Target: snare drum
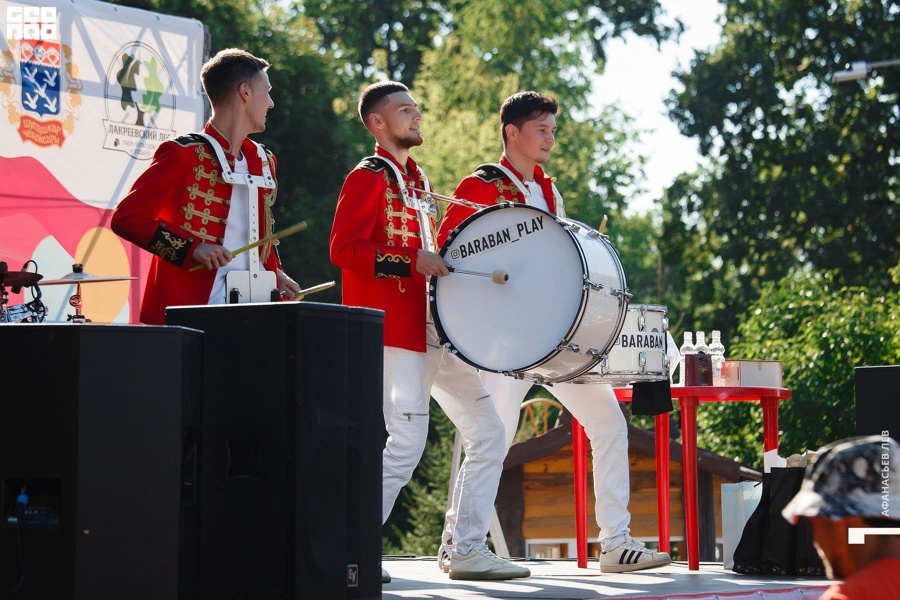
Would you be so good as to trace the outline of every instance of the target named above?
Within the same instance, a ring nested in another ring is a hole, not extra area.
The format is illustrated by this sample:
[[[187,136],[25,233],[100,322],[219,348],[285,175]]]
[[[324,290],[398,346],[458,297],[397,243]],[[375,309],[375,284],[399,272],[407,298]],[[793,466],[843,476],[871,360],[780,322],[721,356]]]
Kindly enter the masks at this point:
[[[632,304],[628,306],[625,322],[608,356],[602,358],[596,369],[577,378],[573,383],[600,383],[625,384],[633,382],[669,380],[669,361],[667,353],[667,337],[668,327],[667,306]]]
[[[569,380],[591,370],[610,349],[623,325],[628,294],[622,264],[608,237],[581,223],[556,217],[545,211],[522,204],[504,203],[481,210],[467,218],[450,235],[440,253],[454,268],[483,273],[505,270],[509,280],[498,284],[490,278],[457,273],[444,277],[432,277],[430,288],[431,311],[442,340],[463,360],[481,369],[549,383]]]

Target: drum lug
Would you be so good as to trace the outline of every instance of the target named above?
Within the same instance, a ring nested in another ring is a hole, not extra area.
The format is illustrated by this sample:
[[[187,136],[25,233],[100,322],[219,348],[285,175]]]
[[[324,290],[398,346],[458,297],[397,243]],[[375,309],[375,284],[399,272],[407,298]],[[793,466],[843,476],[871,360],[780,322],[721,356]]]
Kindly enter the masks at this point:
[[[589,288],[595,291],[600,291],[605,287],[601,284],[595,283],[586,278],[585,276],[584,281],[583,289]]]
[[[666,333],[669,329],[669,321],[667,317],[662,318],[662,331]]]
[[[602,236],[602,234],[596,230],[591,229],[587,234],[588,238],[595,239]]]
[[[569,350],[577,353],[581,350],[578,344],[570,343],[566,342],[566,340],[562,340],[558,346],[557,345],[557,350]]]
[[[640,352],[639,354],[639,358],[638,362],[642,373],[646,370],[647,357],[645,353],[644,352]]]
[[[574,233],[576,233],[581,230],[580,226],[575,223],[571,222],[566,222],[568,223],[564,226],[568,229]]]
[[[646,328],[646,316],[643,310],[641,315],[638,319],[638,330],[643,332]]]
[[[634,296],[627,290],[615,289],[610,290],[610,296],[622,296],[629,300]]]
[[[596,357],[601,355],[600,351],[594,348],[590,348],[585,354],[592,357]]]

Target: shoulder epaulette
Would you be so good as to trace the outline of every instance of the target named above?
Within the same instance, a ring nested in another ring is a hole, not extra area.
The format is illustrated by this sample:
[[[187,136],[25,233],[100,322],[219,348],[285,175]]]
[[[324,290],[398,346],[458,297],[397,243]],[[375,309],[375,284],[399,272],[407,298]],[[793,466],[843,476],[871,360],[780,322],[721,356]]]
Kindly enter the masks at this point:
[[[379,157],[371,156],[363,159],[356,167],[359,168],[366,169],[375,172],[380,172],[388,167],[385,160]]]
[[[177,137],[170,141],[172,141],[184,147],[200,144],[204,144],[208,142],[203,137],[196,133],[189,133]]]
[[[491,164],[483,164],[476,168],[477,169],[473,172],[473,176],[487,183],[493,182],[499,179],[504,179],[507,175],[495,165]]]

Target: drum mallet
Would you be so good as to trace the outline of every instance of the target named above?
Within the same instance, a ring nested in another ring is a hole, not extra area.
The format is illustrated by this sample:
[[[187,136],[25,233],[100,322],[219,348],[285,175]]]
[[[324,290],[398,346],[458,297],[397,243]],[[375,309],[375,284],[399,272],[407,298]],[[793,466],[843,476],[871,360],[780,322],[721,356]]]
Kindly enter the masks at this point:
[[[451,273],[455,273],[471,275],[490,278],[494,283],[501,284],[505,284],[509,279],[508,271],[502,270],[496,270],[491,273],[478,272],[459,269],[452,266],[448,268]]]

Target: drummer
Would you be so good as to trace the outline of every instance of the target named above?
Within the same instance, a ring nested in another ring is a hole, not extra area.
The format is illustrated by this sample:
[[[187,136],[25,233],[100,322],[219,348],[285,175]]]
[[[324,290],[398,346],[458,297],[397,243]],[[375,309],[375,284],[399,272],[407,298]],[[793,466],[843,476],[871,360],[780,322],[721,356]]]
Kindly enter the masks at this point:
[[[363,159],[348,175],[339,194],[330,241],[330,260],[342,269],[342,303],[384,310],[384,422],[389,435],[383,453],[383,521],[387,520],[401,489],[408,483],[425,449],[428,430],[430,395],[434,397],[463,437],[466,458],[458,474],[453,503],[448,512],[456,525],[455,548],[448,554],[447,569],[451,579],[477,580],[528,577],[531,571],[494,555],[485,544],[505,453],[503,425],[476,371],[441,346],[427,308],[426,277],[450,275],[445,261],[434,252],[433,237],[435,209],[406,187],[429,189],[427,179],[410,156],[410,150],[424,142],[420,127],[422,116],[406,85],[389,81],[370,85],[361,95],[358,108],[361,120],[376,140],[375,155]],[[391,581],[389,574],[382,568],[383,582]]]
[[[584,427],[592,446],[597,521],[602,549],[600,568],[602,572],[626,572],[668,565],[671,561],[669,554],[650,550],[629,535],[631,516],[627,507],[630,495],[627,423],[609,384],[586,385],[558,383],[547,388]],[[481,165],[460,183],[454,193],[454,197],[481,204],[492,205],[507,201],[525,204],[545,210],[561,218],[565,217],[562,197],[553,182],[540,167],[548,161],[555,142],[557,103],[554,99],[529,90],[512,95],[503,102],[500,111],[501,131],[504,149],[499,164]],[[482,370],[481,376],[505,425],[507,449],[511,444],[517,430],[520,406],[532,386],[532,382]],[[459,204],[451,204],[440,226],[437,242],[442,246],[450,233],[475,210]],[[439,564],[444,568],[447,552],[454,542],[456,525],[452,518],[447,518],[438,557]]]
[[[166,306],[273,300],[280,296],[295,300],[301,286],[285,274],[274,241],[234,256],[229,250],[266,238],[274,230],[273,206],[277,192],[275,155],[246,136],[266,130],[266,115],[273,106],[267,61],[237,49],[223,49],[202,66],[201,80],[212,107],[212,115],[203,132],[182,136],[160,144],[148,169],[140,176],[114,213],[110,226],[117,235],[154,254],[139,317],[144,324],[164,324]]]

